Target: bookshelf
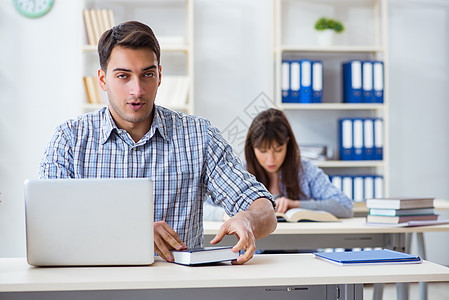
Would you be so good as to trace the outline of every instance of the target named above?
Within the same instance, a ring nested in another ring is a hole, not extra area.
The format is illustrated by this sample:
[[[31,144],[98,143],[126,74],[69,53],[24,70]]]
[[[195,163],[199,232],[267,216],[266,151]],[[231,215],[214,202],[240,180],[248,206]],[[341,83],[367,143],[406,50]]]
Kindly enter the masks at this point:
[[[388,86],[387,18],[387,0],[272,0],[274,78],[273,82],[274,99],[277,107],[285,112],[291,123],[299,144],[325,144],[333,150],[332,159],[315,163],[329,175],[379,175],[383,176],[383,196],[389,195],[389,121],[388,105],[389,101]],[[348,161],[339,160],[339,136],[338,121],[342,118],[383,118],[383,160],[370,160]],[[300,59],[319,60],[323,62],[323,90],[322,103],[314,103],[306,104],[282,102],[281,81],[282,72],[281,68],[283,59]],[[353,59],[360,60],[382,60],[384,64],[384,103],[343,103],[342,63]],[[337,34],[332,45],[320,45],[314,27],[316,20],[322,16],[339,20],[345,25],[345,31],[341,34]]]
[[[127,21],[134,20],[147,24],[153,29],[159,41],[161,49],[162,81],[158,91],[155,103],[173,110],[191,114],[194,110],[194,90],[193,79],[194,73],[193,56],[193,0],[137,0],[133,1],[119,0],[83,0],[80,6],[81,48],[81,72],[83,79],[80,84],[81,112],[83,113],[96,110],[108,104],[106,94],[102,91],[90,100],[84,82],[85,77],[96,78],[99,65],[96,43],[89,43],[88,31],[85,25],[85,11],[101,11],[108,10],[112,12],[114,25]]]

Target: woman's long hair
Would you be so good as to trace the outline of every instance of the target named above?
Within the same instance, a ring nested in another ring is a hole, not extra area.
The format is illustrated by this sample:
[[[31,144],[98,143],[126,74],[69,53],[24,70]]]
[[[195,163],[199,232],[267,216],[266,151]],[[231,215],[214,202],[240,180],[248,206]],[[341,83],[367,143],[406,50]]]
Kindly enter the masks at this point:
[[[257,159],[254,152],[254,148],[259,148],[262,146],[270,147],[275,142],[280,145],[287,143],[287,148],[285,160],[281,166],[282,182],[286,188],[287,197],[291,199],[299,199],[304,197],[304,193],[300,190],[299,179],[299,173],[302,169],[300,155],[300,151],[290,125],[284,113],[279,110],[271,108],[258,114],[254,119],[248,131],[245,144],[245,157],[247,165],[247,170],[256,177],[256,179],[262,183],[269,189],[271,182],[267,172],[260,164]]]

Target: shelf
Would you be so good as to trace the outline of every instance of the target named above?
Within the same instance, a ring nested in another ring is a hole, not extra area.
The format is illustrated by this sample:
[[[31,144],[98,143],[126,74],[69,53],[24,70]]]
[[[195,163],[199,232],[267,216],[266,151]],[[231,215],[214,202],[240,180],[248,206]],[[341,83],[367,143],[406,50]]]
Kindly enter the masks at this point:
[[[380,111],[385,108],[385,104],[374,104],[362,103],[358,104],[346,103],[312,103],[308,104],[292,103],[282,103],[280,106],[281,109],[286,110],[376,110]]]
[[[384,161],[363,160],[359,161],[347,161],[333,160],[329,160],[327,161],[314,161],[315,165],[321,168],[353,168],[374,167],[384,167],[385,164]]]
[[[359,53],[375,53],[384,51],[384,47],[370,46],[330,46],[326,47],[322,46],[303,46],[285,45],[281,45],[277,50],[281,52],[306,52],[339,53],[352,53],[350,52]]]

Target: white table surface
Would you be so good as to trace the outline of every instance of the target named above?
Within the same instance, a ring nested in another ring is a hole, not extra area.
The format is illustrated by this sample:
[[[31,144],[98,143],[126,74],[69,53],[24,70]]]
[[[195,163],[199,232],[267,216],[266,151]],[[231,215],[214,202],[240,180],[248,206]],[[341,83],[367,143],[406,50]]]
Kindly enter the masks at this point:
[[[406,282],[431,281],[449,281],[449,268],[425,261],[421,264],[387,265],[342,266],[318,259],[311,254],[293,254],[271,255],[255,255],[252,260],[244,265],[233,265],[227,263],[211,266],[188,267],[165,262],[157,258],[155,263],[150,266],[134,267],[75,267],[41,268],[29,266],[24,258],[0,258],[0,292],[42,291],[89,290],[153,289],[232,287],[301,285],[346,284]]]
[[[281,222],[277,224],[277,229],[272,234],[276,235],[289,234],[351,234],[355,233],[359,234],[370,233],[402,233],[425,232],[442,232],[449,231],[449,224],[445,224],[428,226],[404,227],[386,227],[367,225],[365,223],[365,218],[348,218],[346,219],[340,219],[340,222],[301,222],[293,223]],[[222,222],[206,221],[204,223],[204,235],[215,235],[222,224]]]

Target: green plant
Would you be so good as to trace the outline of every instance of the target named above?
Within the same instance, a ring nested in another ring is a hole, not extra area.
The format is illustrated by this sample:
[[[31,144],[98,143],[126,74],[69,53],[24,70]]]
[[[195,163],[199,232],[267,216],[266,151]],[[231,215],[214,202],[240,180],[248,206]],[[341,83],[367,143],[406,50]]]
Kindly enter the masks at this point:
[[[319,31],[322,31],[328,29],[334,30],[335,32],[340,33],[344,31],[344,27],[342,23],[341,22],[337,20],[324,17],[320,17],[315,24],[315,29]]]

